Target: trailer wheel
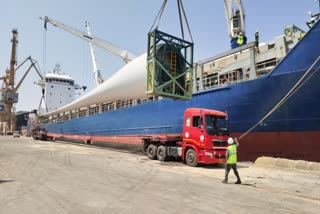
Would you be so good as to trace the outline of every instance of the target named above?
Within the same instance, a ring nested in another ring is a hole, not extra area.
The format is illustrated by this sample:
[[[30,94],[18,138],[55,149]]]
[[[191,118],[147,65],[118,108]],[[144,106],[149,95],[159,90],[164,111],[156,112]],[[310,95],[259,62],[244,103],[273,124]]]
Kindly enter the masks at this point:
[[[157,159],[160,161],[166,161],[167,157],[166,151],[166,147],[162,145],[160,145],[157,150]]]
[[[147,149],[147,155],[149,159],[154,160],[157,158],[157,147],[154,145],[150,144]]]
[[[196,153],[193,149],[189,149],[186,154],[185,158],[187,165],[194,167],[196,167],[198,164]]]

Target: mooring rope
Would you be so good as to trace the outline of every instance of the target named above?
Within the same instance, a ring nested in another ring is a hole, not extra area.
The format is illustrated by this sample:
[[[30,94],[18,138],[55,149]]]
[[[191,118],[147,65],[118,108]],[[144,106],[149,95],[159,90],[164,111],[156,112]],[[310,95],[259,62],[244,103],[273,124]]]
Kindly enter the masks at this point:
[[[303,80],[309,73],[318,62],[320,60],[320,56],[319,56],[310,67],[307,71],[297,82],[287,94],[276,104],[272,110],[267,113],[263,118],[239,137],[238,136],[238,140],[240,140],[243,138],[255,128],[263,121],[268,117],[275,111],[283,104],[294,94],[313,76],[320,68],[320,66],[303,82]],[[302,82],[302,84],[300,84],[301,82]]]

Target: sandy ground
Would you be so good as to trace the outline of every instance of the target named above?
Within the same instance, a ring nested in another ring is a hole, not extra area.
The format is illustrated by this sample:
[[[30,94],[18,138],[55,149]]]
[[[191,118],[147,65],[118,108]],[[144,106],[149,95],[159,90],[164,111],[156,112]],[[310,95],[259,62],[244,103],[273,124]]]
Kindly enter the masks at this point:
[[[235,177],[231,171],[229,178],[231,184],[221,184],[225,170],[222,165],[212,166],[189,167],[179,162],[166,162],[152,161],[143,155],[64,143],[35,141],[29,138],[14,138],[10,136],[0,136],[0,213],[42,213],[140,213],[235,213],[320,213],[320,173],[300,170],[291,170],[256,166],[251,163],[239,163],[239,172],[244,184],[240,185],[233,184]]]

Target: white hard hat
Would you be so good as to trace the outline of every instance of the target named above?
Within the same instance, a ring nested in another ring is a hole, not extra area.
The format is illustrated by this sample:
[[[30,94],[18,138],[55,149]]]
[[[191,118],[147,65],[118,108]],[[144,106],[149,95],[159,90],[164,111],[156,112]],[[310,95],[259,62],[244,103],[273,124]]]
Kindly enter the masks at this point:
[[[230,144],[230,145],[234,143],[234,142],[233,138],[229,137],[228,140],[228,144]]]

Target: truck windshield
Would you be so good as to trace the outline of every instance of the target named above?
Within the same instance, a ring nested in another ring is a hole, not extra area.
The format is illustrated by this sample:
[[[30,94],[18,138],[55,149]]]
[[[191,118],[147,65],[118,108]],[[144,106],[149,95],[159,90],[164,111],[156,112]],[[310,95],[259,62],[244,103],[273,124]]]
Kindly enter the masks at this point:
[[[206,132],[210,135],[221,135],[219,136],[227,135],[229,134],[228,127],[227,119],[228,118],[219,116],[211,115],[205,115],[205,124]]]

